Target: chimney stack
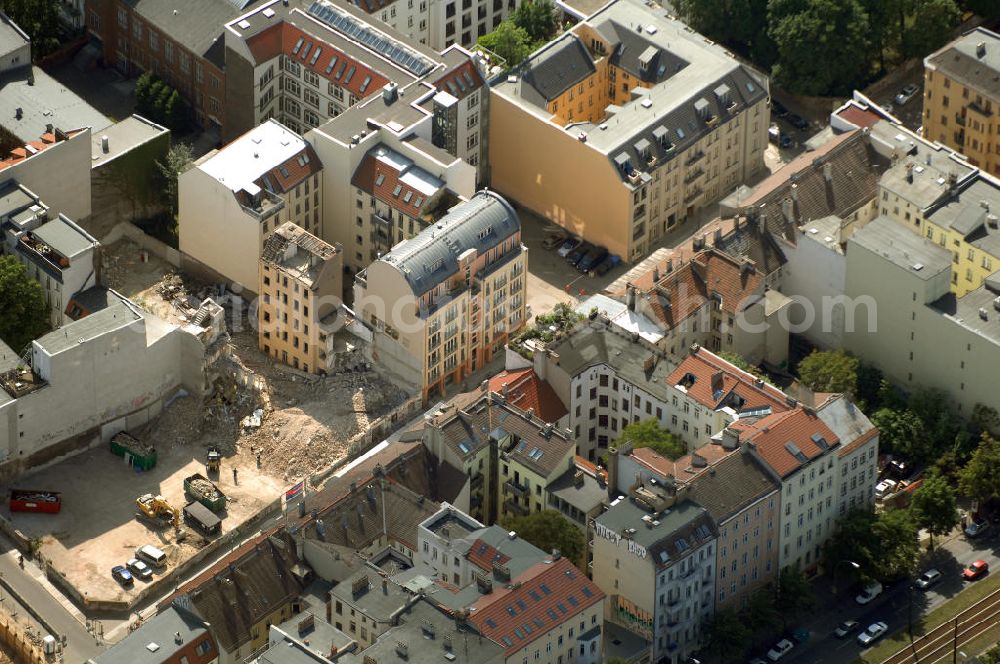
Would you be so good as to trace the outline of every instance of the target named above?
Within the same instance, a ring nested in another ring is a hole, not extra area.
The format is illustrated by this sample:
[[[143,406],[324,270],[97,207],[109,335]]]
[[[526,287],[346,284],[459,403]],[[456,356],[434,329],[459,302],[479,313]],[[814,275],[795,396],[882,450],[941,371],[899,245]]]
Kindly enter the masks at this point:
[[[627,306],[630,311],[635,311],[636,299],[636,290],[634,284],[628,283],[626,287],[626,294]]]
[[[825,180],[829,183],[832,182],[832,164],[828,162],[823,165],[823,172]]]
[[[981,59],[985,57],[986,49],[986,42],[979,42],[976,47],[976,52],[977,58]]]
[[[906,163],[906,181],[912,184],[913,180],[914,166],[912,163]]]

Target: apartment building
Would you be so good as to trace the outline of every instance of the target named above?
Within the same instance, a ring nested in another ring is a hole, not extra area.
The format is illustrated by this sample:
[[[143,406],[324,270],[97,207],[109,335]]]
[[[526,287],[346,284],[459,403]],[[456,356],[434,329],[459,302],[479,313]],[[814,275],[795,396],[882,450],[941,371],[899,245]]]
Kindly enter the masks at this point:
[[[536,52],[492,90],[490,119],[492,183],[498,190],[543,217],[629,261],[639,261],[664,234],[761,171],[769,121],[767,79],[677,21],[635,0],[619,0],[608,4]]]
[[[319,0],[303,8],[272,0],[226,24],[227,95],[228,99],[225,135],[234,136],[271,117],[296,130],[306,131],[337,117],[362,100],[375,98],[389,86],[393,94],[406,97],[401,117],[384,119],[401,138],[414,133],[482,170],[486,168],[488,92],[485,85],[485,67],[479,56],[455,44],[435,51],[367,15],[364,3],[335,3]],[[366,120],[374,117],[370,108],[365,116],[345,121],[349,128],[344,145],[357,145],[367,132]]]
[[[105,0],[94,0],[86,3],[86,25],[89,33],[97,38],[102,46],[104,61],[128,76],[149,72],[158,76],[178,91],[191,106],[194,118],[201,127],[218,131],[223,123],[225,115],[225,55],[222,36],[224,24],[246,10],[254,0]]]
[[[453,208],[434,225],[402,243],[355,276],[355,312],[381,336],[387,337],[398,355],[380,360],[392,363],[396,371],[413,376],[425,399],[482,367],[503,348],[510,337],[525,324],[526,250],[520,242],[520,223],[515,211],[501,196],[486,190]]]
[[[337,317],[343,294],[343,249],[326,243],[291,222],[285,222],[267,237],[260,260],[259,298],[257,307],[259,348],[269,357],[306,372],[325,373],[331,369],[334,356],[334,333],[338,325]]]
[[[179,249],[223,277],[251,290],[258,285],[258,264],[266,236],[288,220],[308,232],[317,231],[321,226],[323,193],[322,166],[313,149],[302,137],[274,120],[269,120],[221,149],[210,152],[178,177],[179,212],[178,217]]]
[[[375,643],[382,634],[392,627],[392,616],[398,609],[416,602],[420,598],[394,580],[386,578],[375,564],[368,562],[359,571],[336,585],[329,593],[333,604],[332,617],[335,627],[357,641],[360,650],[366,648]]]
[[[478,38],[492,31],[520,5],[519,0],[464,0],[460,3],[456,0],[408,0],[404,1],[364,0],[355,5],[415,41],[427,45],[436,50],[443,50],[455,44],[468,48],[474,47]]]
[[[898,222],[879,217],[848,241],[846,295],[853,298],[867,296],[874,301],[875,307],[859,307],[856,312],[856,332],[845,335],[845,348],[879,367],[890,381],[911,390],[922,386],[942,389],[953,399],[959,411],[968,415],[977,404],[1000,407],[991,378],[1000,367],[998,313],[995,302],[1000,293],[1000,283],[994,274],[980,286],[959,298],[953,290],[954,255],[947,248],[900,227]],[[867,332],[877,320],[876,333]]]
[[[12,181],[29,191],[33,197],[42,199],[48,210],[47,215],[53,218],[61,214],[73,220],[85,221],[91,214],[90,168],[91,160],[90,152],[91,131],[88,127],[66,131],[49,125],[40,136],[36,134],[23,145],[12,150],[0,160],[0,171],[4,181]]]
[[[522,516],[546,509],[550,503],[549,488],[566,473],[575,470],[576,443],[569,432],[539,418],[533,408],[523,409],[510,401],[502,390],[494,392],[485,381],[479,390],[458,395],[449,401],[438,404],[425,419],[419,437],[439,464],[439,473],[443,478],[467,479],[469,496],[467,512],[487,523],[496,522],[500,517]]]
[[[546,664],[595,664],[604,660],[603,620],[606,600],[605,593],[566,558],[554,553],[549,559],[535,564],[518,575],[511,575],[509,588],[492,590],[471,604],[468,620],[483,636],[503,646],[506,664],[522,664],[525,659]]]
[[[32,229],[18,233],[13,253],[26,267],[28,275],[42,285],[49,310],[49,324],[55,329],[71,320],[67,313],[68,304],[74,295],[97,285],[97,270],[99,266],[99,242],[82,228],[63,214]]]
[[[923,135],[930,140],[949,146],[965,155],[971,164],[994,176],[1000,176],[1000,126],[995,109],[1000,108],[1000,91],[995,83],[1000,70],[1000,35],[984,27],[977,27],[924,59]]]
[[[766,289],[763,276],[749,260],[730,255],[714,248],[709,248],[700,252],[675,270],[669,263],[670,271],[654,281],[652,287],[640,291],[633,286],[626,287],[624,299],[629,309],[651,320],[663,333],[657,344],[672,355],[684,354],[692,344],[698,344],[711,350],[733,352],[756,364],[766,361],[778,366],[787,359],[787,327],[779,323],[791,301],[777,292]]]
[[[218,649],[210,631],[210,626],[187,608],[172,605],[141,623],[123,639],[104,652],[87,661],[98,664],[216,664],[218,660]]]
[[[607,511],[595,519],[593,545],[593,578],[608,597],[606,619],[651,642],[651,661],[681,664],[703,645],[699,626],[714,613],[716,567],[717,529],[711,517],[705,509],[686,499],[671,486],[651,482],[630,487],[627,496],[614,500]]]

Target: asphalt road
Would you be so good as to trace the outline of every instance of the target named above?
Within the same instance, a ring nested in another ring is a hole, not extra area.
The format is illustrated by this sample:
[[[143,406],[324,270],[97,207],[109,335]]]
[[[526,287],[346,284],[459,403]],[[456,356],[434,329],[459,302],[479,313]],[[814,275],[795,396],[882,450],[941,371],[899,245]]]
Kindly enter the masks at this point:
[[[831,608],[802,623],[813,634],[807,643],[797,646],[782,662],[812,664],[840,664],[853,661],[864,652],[856,642],[857,631],[843,639],[836,638],[832,631],[842,622],[849,619],[859,620],[862,629],[877,621],[886,622],[890,628],[886,636],[909,628],[912,595],[912,617],[916,635],[924,632],[919,617],[954,597],[970,584],[961,579],[962,570],[973,561],[981,559],[987,561],[993,573],[1000,573],[1000,533],[996,529],[985,534],[983,538],[971,542],[962,535],[956,535],[938,546],[920,571],[933,567],[942,572],[943,580],[927,591],[910,591],[908,582],[899,582],[888,588],[871,604],[862,607],[855,602],[856,588],[844,588],[838,596],[831,595],[827,586],[819,589],[817,606]]]
[[[42,576],[41,570],[28,560],[24,570],[18,565],[18,553],[11,543],[4,538],[0,538],[0,571],[6,584],[14,589],[24,602],[30,605],[58,635],[66,637],[66,648],[62,660],[67,664],[82,664],[105,649],[76,617],[65,608],[36,578]]]

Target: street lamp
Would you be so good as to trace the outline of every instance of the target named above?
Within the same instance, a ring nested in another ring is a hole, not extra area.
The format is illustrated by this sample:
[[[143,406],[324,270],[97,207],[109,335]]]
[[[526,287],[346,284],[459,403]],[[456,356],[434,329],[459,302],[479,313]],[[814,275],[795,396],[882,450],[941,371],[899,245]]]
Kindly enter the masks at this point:
[[[844,559],[839,561],[834,565],[833,580],[833,594],[838,595],[837,574],[842,564],[846,564],[855,570],[860,570],[860,565],[856,562]]]

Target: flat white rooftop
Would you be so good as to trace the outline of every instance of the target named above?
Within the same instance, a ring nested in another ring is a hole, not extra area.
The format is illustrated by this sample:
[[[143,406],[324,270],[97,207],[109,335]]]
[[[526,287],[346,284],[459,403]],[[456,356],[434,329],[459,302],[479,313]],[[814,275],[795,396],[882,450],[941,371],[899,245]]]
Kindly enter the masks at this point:
[[[301,136],[272,119],[249,131],[200,164],[201,169],[234,192],[245,189],[252,192],[258,188],[253,183],[266,173],[280,166],[305,149],[306,143]]]

